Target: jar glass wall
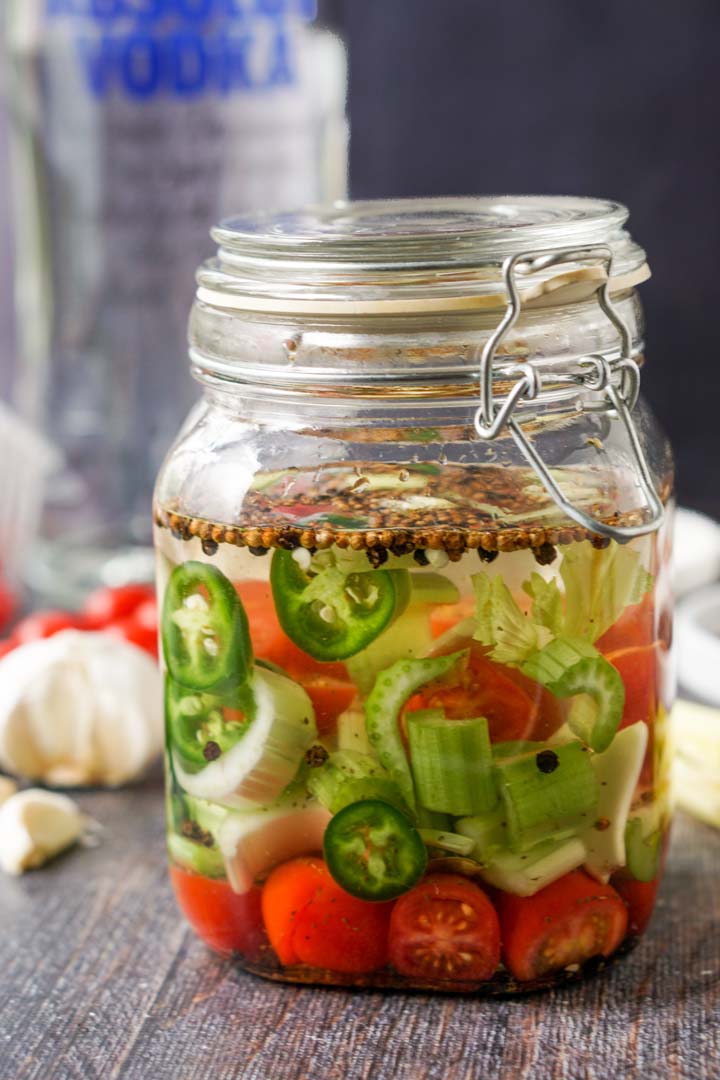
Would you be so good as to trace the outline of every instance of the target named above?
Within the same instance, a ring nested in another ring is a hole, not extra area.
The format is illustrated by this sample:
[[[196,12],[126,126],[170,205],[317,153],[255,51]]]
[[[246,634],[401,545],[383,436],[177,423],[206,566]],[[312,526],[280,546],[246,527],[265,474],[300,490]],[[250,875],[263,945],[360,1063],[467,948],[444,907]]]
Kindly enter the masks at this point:
[[[621,423],[623,406],[582,371],[587,355],[606,357],[618,388],[621,360],[642,361],[640,311],[631,287],[622,283],[615,300],[630,341],[629,357],[617,352],[617,330],[596,302],[598,283],[524,312],[495,356],[493,389],[500,405],[517,382],[512,364],[531,363],[545,371],[539,396],[523,400],[515,414],[573,510],[561,508],[506,427],[490,440],[478,435],[478,363],[502,316],[502,301],[479,310],[433,308],[442,274],[452,276],[455,301],[478,270],[428,272],[419,251],[399,271],[386,251],[408,246],[409,216],[416,247],[454,248],[429,207],[420,227],[417,203],[370,209],[385,245],[371,269],[353,244],[365,206],[320,238],[299,311],[285,295],[275,311],[258,311],[258,284],[281,295],[297,270],[258,268],[258,251],[236,251],[234,269],[207,267],[192,323],[192,358],[206,391],[167,460],[156,489],[155,518],[166,686],[168,851],[178,904],[203,940],[256,973],[289,981],[503,993],[576,978],[630,947],[647,925],[657,889],[669,823],[667,721],[670,698],[669,530],[646,508],[633,433]],[[645,408],[633,410],[641,454],[662,506],[670,500],[673,472],[668,448]],[[336,311],[316,265],[342,238],[345,306]],[[482,225],[473,264],[488,263],[488,208],[441,205]],[[349,310],[355,304],[401,303],[400,309]],[[526,218],[546,212],[542,201],[522,210]],[[287,220],[264,232],[271,247]],[[592,204],[599,218],[613,216],[608,204]],[[386,247],[388,213],[396,243]],[[597,523],[589,530],[575,510]]]

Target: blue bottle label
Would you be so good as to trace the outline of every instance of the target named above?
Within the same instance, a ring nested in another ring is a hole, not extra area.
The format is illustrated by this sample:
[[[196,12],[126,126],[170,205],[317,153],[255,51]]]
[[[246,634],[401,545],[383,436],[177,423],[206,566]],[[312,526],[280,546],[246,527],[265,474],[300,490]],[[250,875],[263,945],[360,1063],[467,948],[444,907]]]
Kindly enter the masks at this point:
[[[77,57],[89,94],[100,100],[119,93],[129,99],[144,100],[162,95],[183,98],[212,94],[224,97],[237,92],[255,93],[297,84],[298,74],[293,41],[293,26],[299,21],[311,21],[316,15],[316,0],[46,0],[47,18],[71,26]]]

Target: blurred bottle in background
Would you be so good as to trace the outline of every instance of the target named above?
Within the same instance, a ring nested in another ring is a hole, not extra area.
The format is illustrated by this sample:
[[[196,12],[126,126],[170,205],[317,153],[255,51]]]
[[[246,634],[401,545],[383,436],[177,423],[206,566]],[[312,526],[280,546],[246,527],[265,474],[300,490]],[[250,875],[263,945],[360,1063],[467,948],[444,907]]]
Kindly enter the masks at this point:
[[[11,184],[14,202],[18,368],[12,395],[18,411],[48,435],[62,455],[63,466],[49,486],[39,543],[34,546],[27,577],[35,592],[66,605],[99,579],[114,584],[143,575],[147,568],[152,480],[180,419],[197,394],[186,371],[186,325],[198,262],[210,252],[209,226],[235,212],[344,198],[347,183],[346,52],[328,9],[312,0],[5,0],[6,95],[10,116]]]

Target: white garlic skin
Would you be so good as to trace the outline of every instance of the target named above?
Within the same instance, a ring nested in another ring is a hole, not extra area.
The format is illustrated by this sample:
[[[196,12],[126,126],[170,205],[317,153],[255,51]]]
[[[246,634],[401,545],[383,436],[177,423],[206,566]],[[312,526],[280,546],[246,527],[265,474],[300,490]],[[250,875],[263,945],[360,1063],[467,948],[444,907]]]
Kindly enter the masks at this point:
[[[0,808],[0,868],[7,873],[18,875],[29,869],[39,867],[77,841],[84,829],[85,819],[72,799],[60,794],[37,789],[28,789],[10,796]]]
[[[163,750],[162,679],[155,662],[138,647],[105,633],[66,630],[48,639],[21,645],[0,660],[0,768],[28,779],[41,781],[49,786],[118,786],[136,777]]]

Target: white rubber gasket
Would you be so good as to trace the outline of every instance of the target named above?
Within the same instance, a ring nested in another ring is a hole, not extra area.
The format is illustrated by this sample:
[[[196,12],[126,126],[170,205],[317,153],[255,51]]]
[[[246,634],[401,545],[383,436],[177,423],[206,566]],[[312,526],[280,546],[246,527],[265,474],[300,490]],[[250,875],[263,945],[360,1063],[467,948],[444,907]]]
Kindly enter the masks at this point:
[[[684,600],[678,607],[675,626],[675,638],[677,645],[677,672],[679,682],[682,688],[708,704],[720,706],[720,584],[701,589]]]

